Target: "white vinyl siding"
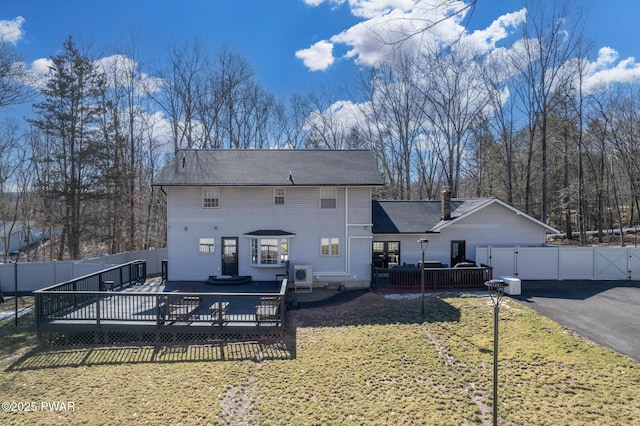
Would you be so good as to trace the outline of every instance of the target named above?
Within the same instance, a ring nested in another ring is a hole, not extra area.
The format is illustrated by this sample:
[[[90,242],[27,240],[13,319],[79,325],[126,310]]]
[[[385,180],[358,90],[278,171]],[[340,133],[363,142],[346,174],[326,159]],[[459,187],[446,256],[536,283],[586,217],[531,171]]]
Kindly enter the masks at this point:
[[[270,236],[249,237],[245,235],[259,230],[282,230],[296,235],[289,238],[286,257],[292,271],[295,265],[313,265],[314,275],[319,274],[323,280],[344,280],[348,267],[350,279],[368,279],[370,275],[371,252],[370,227],[365,225],[371,222],[370,203],[370,187],[336,188],[337,207],[333,209],[319,209],[319,187],[300,186],[286,186],[286,208],[274,204],[274,187],[218,187],[222,209],[202,209],[202,187],[194,186],[166,187],[167,200],[169,280],[206,280],[208,276],[222,274],[221,256],[197,256],[199,237],[215,237],[217,245],[222,237],[238,237],[238,266],[240,275],[250,275],[254,280],[269,281],[274,279],[276,273],[282,273],[283,264],[261,266],[252,262],[251,238],[261,238]],[[339,256],[320,256],[320,238],[340,238]],[[283,249],[280,245],[279,261],[283,263]],[[358,226],[344,224],[347,217],[350,223]]]

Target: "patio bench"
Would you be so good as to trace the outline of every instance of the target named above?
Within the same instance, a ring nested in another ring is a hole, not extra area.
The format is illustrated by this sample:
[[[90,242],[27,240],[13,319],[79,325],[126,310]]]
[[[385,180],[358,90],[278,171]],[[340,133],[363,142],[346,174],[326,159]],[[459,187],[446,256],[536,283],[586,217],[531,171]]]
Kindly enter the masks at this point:
[[[278,319],[278,315],[280,306],[280,296],[266,296],[260,298],[260,305],[255,306],[255,317],[257,322],[268,321],[275,321]]]

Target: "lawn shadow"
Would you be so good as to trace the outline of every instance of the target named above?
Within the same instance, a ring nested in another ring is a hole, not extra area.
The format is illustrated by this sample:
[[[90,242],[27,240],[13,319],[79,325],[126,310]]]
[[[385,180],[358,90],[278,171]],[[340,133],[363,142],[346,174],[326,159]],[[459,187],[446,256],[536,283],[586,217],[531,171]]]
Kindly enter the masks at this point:
[[[70,347],[51,349],[34,348],[11,364],[4,372],[21,371],[89,366],[152,363],[179,363],[225,361],[248,361],[261,362],[271,360],[287,360],[295,358],[295,350],[290,349],[289,339],[282,338],[257,341],[233,342],[218,341],[207,344],[184,344],[148,346]]]
[[[527,280],[522,282],[520,295],[512,296],[515,299],[531,303],[534,303],[534,298],[539,297],[558,299],[585,300],[590,298],[596,295],[618,287],[640,288],[640,284],[638,281],[622,280],[565,280],[561,281],[553,280]]]
[[[317,303],[305,305],[301,304],[301,309],[288,312],[289,321],[292,325],[302,327],[310,326],[327,327],[402,324],[416,324],[440,322],[457,322],[461,319],[459,309],[450,304],[442,297],[434,295],[424,296],[424,316],[422,306],[422,297],[393,299],[374,292],[344,292],[352,294],[344,296],[343,300],[323,305]]]
[[[424,315],[422,315],[422,298],[393,300],[372,292],[350,293],[328,303],[308,305],[298,309],[287,311],[285,333],[281,337],[258,340],[249,338],[241,342],[242,336],[235,336],[240,340],[228,341],[220,340],[204,343],[165,344],[132,346],[78,346],[55,348],[35,347],[12,363],[5,371],[21,371],[103,365],[113,365],[149,363],[209,362],[214,361],[247,361],[260,362],[272,360],[292,360],[296,358],[297,330],[301,327],[332,327],[401,324],[416,324],[446,322],[460,322],[460,310],[448,303],[443,297],[431,295],[424,297]]]

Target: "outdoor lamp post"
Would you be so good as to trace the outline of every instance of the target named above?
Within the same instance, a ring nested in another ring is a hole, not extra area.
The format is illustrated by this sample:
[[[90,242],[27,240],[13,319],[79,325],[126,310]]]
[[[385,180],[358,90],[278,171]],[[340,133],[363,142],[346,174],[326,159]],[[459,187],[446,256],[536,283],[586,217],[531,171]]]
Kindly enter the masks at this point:
[[[420,244],[422,252],[421,275],[421,314],[424,318],[424,303],[425,279],[424,275],[425,263],[425,251],[428,245],[429,240],[425,238],[417,240]]]
[[[498,378],[497,380],[498,366],[498,326],[499,308],[504,292],[504,288],[509,285],[505,281],[497,279],[486,281],[484,285],[488,287],[490,297],[494,307],[494,338],[493,361],[493,425],[497,426],[497,411],[498,403],[497,386]]]

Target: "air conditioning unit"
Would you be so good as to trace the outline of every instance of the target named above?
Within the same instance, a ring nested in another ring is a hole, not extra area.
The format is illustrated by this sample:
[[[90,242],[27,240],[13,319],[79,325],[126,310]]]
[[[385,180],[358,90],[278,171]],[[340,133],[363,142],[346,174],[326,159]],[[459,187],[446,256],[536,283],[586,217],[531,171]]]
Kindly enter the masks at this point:
[[[305,287],[311,290],[313,281],[312,272],[312,265],[294,265],[294,285],[296,292],[299,287]]]

